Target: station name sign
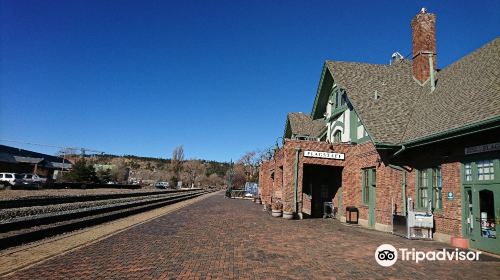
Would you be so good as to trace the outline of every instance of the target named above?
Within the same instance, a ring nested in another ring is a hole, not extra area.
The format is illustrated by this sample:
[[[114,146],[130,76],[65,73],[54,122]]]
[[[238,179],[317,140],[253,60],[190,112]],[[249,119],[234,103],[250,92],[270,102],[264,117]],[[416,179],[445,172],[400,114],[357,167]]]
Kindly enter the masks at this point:
[[[321,151],[304,151],[304,156],[306,157],[323,158],[327,159],[344,160],[345,158],[345,154],[341,153],[319,152]]]
[[[496,142],[498,143],[494,143],[476,146],[470,147],[466,147],[465,149],[465,153],[466,155],[480,153],[484,152],[495,151],[500,150],[500,142]]]

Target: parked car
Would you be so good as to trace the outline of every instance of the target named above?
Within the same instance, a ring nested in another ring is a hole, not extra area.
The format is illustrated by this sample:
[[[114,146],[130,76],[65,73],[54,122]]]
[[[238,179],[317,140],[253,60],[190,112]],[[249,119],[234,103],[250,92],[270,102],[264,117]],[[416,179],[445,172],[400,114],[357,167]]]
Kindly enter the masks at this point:
[[[169,187],[169,182],[159,181],[155,183],[155,186],[156,188],[165,189]]]
[[[0,185],[6,186],[10,186],[21,185],[23,181],[23,179],[22,181],[23,175],[14,173],[6,172],[2,172],[4,173],[0,173]]]
[[[47,178],[40,176],[36,174],[31,173],[27,173],[25,174],[21,174],[23,175],[22,179],[24,184],[35,184],[39,185],[41,184],[45,184],[47,180]]]

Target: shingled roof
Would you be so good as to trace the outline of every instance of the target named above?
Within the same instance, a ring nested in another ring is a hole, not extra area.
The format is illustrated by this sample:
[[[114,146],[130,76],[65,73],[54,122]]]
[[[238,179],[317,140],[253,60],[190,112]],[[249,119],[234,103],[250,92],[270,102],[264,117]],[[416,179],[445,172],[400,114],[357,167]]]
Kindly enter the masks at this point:
[[[392,65],[382,65],[361,63],[326,61],[325,65],[338,86],[346,90],[349,99],[374,142],[388,144],[402,144],[447,131],[500,116],[500,39],[498,38],[439,72],[437,78],[436,90],[431,93],[428,82],[425,86],[419,85],[413,77],[410,62],[402,60]],[[374,98],[375,90],[379,98]]]
[[[291,133],[295,135],[310,136],[317,137],[320,132],[325,128],[325,124],[324,119],[312,120],[310,116],[300,112],[294,112],[292,113],[288,113],[288,122],[290,126]]]
[[[436,89],[431,93],[427,92],[416,102],[413,112],[402,142],[414,141],[426,137],[484,121],[490,119],[500,117],[500,38],[499,37],[447,67],[438,73]]]
[[[403,136],[406,126],[410,119],[412,111],[412,108],[422,92],[422,88],[415,81],[412,76],[411,64],[403,60],[391,65],[381,65],[361,63],[327,61],[326,65],[337,85],[346,90],[348,98],[358,114],[369,134],[375,142],[394,143],[399,143]],[[374,99],[375,91],[377,91],[378,99]]]

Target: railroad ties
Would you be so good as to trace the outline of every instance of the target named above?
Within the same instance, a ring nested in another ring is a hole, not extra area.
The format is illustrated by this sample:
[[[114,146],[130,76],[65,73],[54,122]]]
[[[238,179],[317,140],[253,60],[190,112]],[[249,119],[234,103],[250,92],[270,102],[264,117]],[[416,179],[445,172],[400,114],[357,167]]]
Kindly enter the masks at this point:
[[[195,190],[182,190],[112,194],[70,196],[56,197],[38,197],[9,200],[0,200],[0,250],[43,239],[52,236],[102,223],[127,216],[150,210],[199,196],[208,192],[204,190],[197,189]]]

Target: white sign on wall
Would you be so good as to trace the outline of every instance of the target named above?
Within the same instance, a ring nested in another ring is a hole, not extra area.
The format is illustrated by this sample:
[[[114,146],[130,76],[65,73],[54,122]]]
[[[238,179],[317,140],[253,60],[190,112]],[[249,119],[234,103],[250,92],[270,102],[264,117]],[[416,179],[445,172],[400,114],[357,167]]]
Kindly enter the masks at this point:
[[[465,153],[466,155],[478,153],[493,151],[500,150],[500,142],[496,142],[498,143],[494,143],[477,146],[469,147],[465,148]]]
[[[306,157],[323,158],[327,159],[344,160],[345,158],[345,154],[341,153],[319,152],[321,151],[304,151],[304,156]]]

